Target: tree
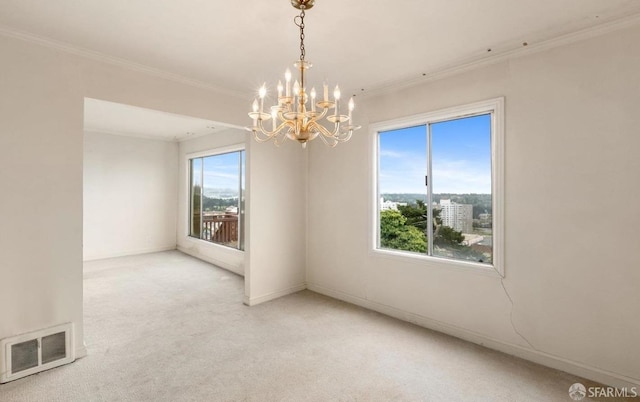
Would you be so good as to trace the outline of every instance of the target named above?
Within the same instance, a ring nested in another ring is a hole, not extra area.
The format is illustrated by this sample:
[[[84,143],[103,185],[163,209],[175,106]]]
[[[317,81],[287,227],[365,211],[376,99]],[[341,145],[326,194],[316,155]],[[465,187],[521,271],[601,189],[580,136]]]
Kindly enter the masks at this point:
[[[440,226],[438,231],[438,235],[434,239],[434,244],[441,246],[454,245],[458,245],[462,243],[465,238],[461,231],[456,231],[452,228],[448,226]]]
[[[432,208],[433,220],[433,232],[434,244],[439,246],[454,245],[460,245],[464,241],[464,237],[461,232],[457,231],[450,227],[442,225],[442,220],[440,217],[441,210],[436,208]],[[426,236],[428,221],[428,215],[427,206],[422,200],[416,200],[415,204],[411,204],[398,207],[399,212],[406,218],[405,225],[415,227],[422,231]]]
[[[400,250],[419,252],[426,253],[427,243],[425,233],[414,226],[406,225],[407,219],[401,212],[389,209],[381,212],[381,247]]]
[[[416,204],[411,204],[404,206],[398,206],[399,211],[406,219],[406,225],[414,226],[424,232],[427,227],[427,210],[426,206],[424,202],[420,200],[416,200]]]
[[[381,230],[381,247],[391,249],[427,253],[427,241],[428,209],[426,203],[417,199],[415,204],[398,206],[398,210],[388,210],[382,211],[380,220]],[[482,252],[475,250],[471,247],[463,244],[465,237],[461,232],[444,225],[440,216],[441,210],[436,208],[432,208],[433,220],[433,235],[434,255],[441,256],[446,256],[457,259],[484,262],[491,262],[491,257],[484,256]]]

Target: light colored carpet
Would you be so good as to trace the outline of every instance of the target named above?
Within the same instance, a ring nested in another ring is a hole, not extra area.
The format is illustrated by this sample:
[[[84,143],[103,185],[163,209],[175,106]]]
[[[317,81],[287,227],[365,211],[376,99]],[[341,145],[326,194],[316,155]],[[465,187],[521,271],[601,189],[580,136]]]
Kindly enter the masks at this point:
[[[0,401],[446,401],[571,401],[566,390],[575,382],[590,383],[577,377],[528,362],[307,291],[301,292],[254,307],[243,306],[243,278],[175,251],[158,253],[85,263],[84,288],[85,327],[88,356],[71,364],[0,386]]]

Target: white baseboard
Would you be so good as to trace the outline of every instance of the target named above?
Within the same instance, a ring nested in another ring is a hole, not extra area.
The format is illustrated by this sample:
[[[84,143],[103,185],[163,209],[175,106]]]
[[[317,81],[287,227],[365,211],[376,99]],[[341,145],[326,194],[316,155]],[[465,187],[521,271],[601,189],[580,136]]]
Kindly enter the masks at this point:
[[[307,289],[340,300],[382,313],[386,315],[440,332],[511,355],[549,367],[607,385],[620,388],[640,387],[640,380],[580,363],[554,355],[498,340],[469,330],[432,319],[359,297],[307,282]]]
[[[301,291],[307,288],[305,283],[303,283],[298,285],[285,289],[267,294],[262,296],[254,297],[248,298],[250,297],[245,296],[243,301],[244,305],[253,306],[284,296]]]
[[[178,245],[177,250],[193,257],[209,263],[214,265],[217,267],[225,269],[236,274],[244,277],[244,268],[232,265],[220,260],[211,257],[201,253],[197,251],[193,251],[192,249],[184,247]]]
[[[133,255],[144,254],[150,253],[167,251],[176,249],[176,245],[175,244],[171,245],[168,245],[143,249],[139,249],[122,252],[105,253],[91,254],[84,256],[83,261],[84,262],[103,259],[121,257]]]
[[[86,344],[84,344],[84,345],[80,347],[76,347],[75,352],[75,359],[79,359],[87,356],[87,351]]]

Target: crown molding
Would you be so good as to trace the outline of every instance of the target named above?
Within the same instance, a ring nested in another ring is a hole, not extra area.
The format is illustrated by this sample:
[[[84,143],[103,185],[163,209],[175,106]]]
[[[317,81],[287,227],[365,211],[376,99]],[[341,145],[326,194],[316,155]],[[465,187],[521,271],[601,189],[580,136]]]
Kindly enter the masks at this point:
[[[425,83],[441,79],[478,68],[527,55],[574,43],[640,24],[640,13],[635,13],[630,15],[546,40],[509,50],[494,53],[490,56],[483,55],[459,60],[445,65],[430,73],[416,78],[407,77],[392,82],[384,83],[376,88],[358,94],[360,98],[369,98],[408,88]],[[103,63],[109,64],[198,88],[212,91],[245,100],[246,94],[187,77],[123,59],[111,56],[95,51],[71,45],[67,43],[21,31],[5,25],[0,24],[0,35],[10,37],[61,51]]]
[[[148,66],[128,60],[104,54],[99,52],[76,46],[63,42],[18,30],[8,26],[0,24],[0,35],[24,41],[89,59],[95,61],[112,65],[182,84],[219,93],[224,95],[236,97],[245,100],[246,94],[236,91],[216,86],[206,82],[190,78],[184,76]]]
[[[107,135],[155,141],[173,143],[178,143],[210,135],[215,135],[224,131],[233,130],[244,131],[244,128],[238,126],[224,125],[224,129],[220,129],[209,133],[196,133],[188,135],[176,135],[169,137],[144,133],[127,131],[119,131],[107,129],[88,127],[83,127],[83,132],[88,133]]]
[[[507,60],[516,58],[571,44],[606,34],[640,24],[640,13],[636,13],[587,28],[536,43],[529,44],[525,47],[520,47],[491,55],[464,59],[451,63],[423,76],[416,78],[410,78],[394,81],[360,94],[360,98],[366,99],[409,88],[418,85],[437,80]]]
[[[156,136],[151,134],[147,134],[134,132],[129,132],[117,131],[106,129],[88,128],[86,127],[82,130],[86,133],[98,134],[115,136],[148,140],[163,142],[174,143],[180,142],[182,140],[177,136],[172,137]],[[207,135],[205,134],[201,134],[199,135],[189,136],[189,139],[194,138],[200,136]]]

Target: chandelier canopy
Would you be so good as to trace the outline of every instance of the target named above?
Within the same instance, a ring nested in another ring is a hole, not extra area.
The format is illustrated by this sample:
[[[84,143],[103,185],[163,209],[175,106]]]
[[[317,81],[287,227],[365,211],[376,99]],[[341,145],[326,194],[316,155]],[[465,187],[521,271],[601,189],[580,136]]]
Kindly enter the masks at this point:
[[[300,10],[300,14],[294,18],[294,24],[300,28],[300,59],[293,65],[299,72],[299,78],[291,85],[292,74],[288,68],[285,73],[285,86],[278,80],[277,91],[277,104],[270,107],[270,112],[265,112],[264,101],[267,94],[266,83],[258,90],[259,97],[255,99],[252,105],[252,112],[247,113],[253,122],[252,126],[246,128],[253,133],[257,141],[262,142],[272,140],[278,146],[287,139],[298,141],[304,149],[307,142],[319,137],[330,147],[334,147],[340,142],[345,142],[350,139],[353,132],[361,127],[352,123],[352,112],[354,108],[354,101],[352,96],[348,103],[348,115],[340,115],[340,103],[341,93],[337,84],[333,92],[333,100],[329,100],[329,89],[327,82],[323,84],[323,99],[317,99],[317,93],[314,86],[307,92],[305,72],[312,67],[311,63],[305,60],[304,31],[305,11],[313,7],[315,0],[290,0],[293,7]],[[269,120],[271,120],[271,130],[267,125]]]

